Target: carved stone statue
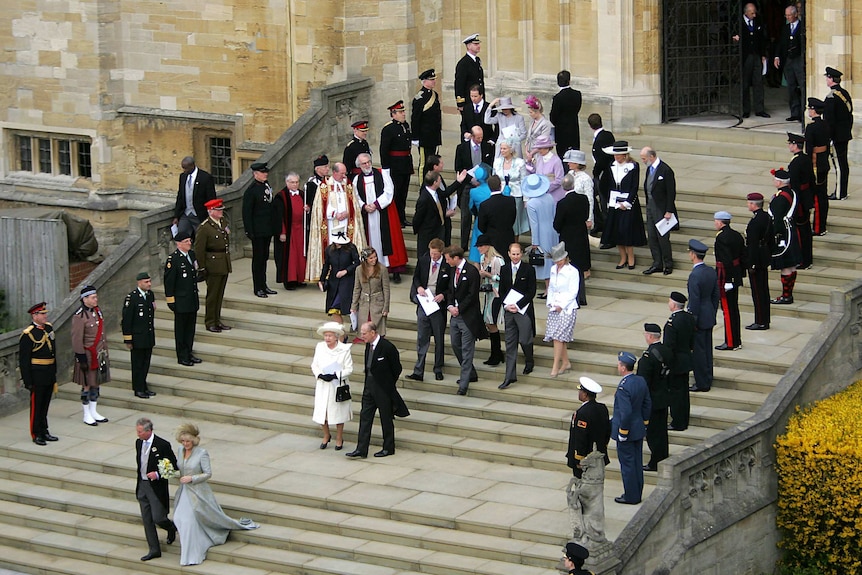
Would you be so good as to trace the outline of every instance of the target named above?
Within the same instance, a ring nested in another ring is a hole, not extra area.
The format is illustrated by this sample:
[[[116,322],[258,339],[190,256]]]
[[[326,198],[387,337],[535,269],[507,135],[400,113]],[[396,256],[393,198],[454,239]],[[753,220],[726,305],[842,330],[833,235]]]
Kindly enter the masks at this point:
[[[603,498],[605,470],[604,461],[604,456],[601,452],[593,451],[580,461],[580,466],[583,471],[581,478],[572,477],[566,490],[569,513],[573,534],[571,541],[588,548],[607,542],[604,531],[604,522],[605,516]]]

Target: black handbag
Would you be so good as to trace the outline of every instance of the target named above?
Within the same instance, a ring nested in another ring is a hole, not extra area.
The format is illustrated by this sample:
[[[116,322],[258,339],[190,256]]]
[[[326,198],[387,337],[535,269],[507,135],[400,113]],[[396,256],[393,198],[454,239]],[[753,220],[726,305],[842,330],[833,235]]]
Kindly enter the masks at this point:
[[[337,387],[335,397],[335,402],[342,402],[351,400],[352,398],[350,391],[349,384],[344,383]]]
[[[541,267],[545,265],[545,252],[541,248],[537,246],[529,252],[528,262],[531,266],[536,267]]]

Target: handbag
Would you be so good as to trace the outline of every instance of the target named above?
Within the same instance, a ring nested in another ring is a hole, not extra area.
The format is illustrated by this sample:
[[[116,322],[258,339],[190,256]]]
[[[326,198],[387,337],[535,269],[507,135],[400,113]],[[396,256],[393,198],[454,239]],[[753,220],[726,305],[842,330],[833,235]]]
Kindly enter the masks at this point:
[[[540,248],[542,247],[537,246],[529,252],[529,256],[528,260],[530,265],[534,267],[540,267],[544,266],[545,262],[545,252]]]
[[[343,384],[337,387],[335,397],[335,402],[341,402],[348,401],[352,399],[349,386],[347,383],[343,383]]]

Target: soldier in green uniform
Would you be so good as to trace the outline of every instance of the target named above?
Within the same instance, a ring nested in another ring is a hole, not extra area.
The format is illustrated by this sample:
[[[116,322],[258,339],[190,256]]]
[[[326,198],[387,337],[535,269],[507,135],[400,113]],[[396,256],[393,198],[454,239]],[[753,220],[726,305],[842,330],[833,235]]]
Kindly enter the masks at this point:
[[[196,233],[194,244],[194,253],[202,255],[202,266],[200,271],[205,271],[207,290],[206,299],[205,326],[208,331],[216,333],[232,329],[222,322],[221,313],[225,290],[228,278],[228,274],[232,272],[230,253],[230,230],[227,220],[223,217],[224,209],[223,199],[212,199],[205,204],[208,212],[208,217],[199,227]]]
[[[649,390],[652,406],[652,410],[646,434],[646,440],[651,453],[650,461],[643,467],[643,471],[657,471],[657,463],[669,456],[669,445],[667,424],[668,410],[668,382],[672,357],[671,349],[661,342],[661,329],[659,325],[652,323],[644,323],[644,337],[648,347],[643,353],[637,365],[636,373],[646,380]]]
[[[193,355],[193,348],[195,332],[196,313],[199,308],[199,300],[197,282],[198,264],[195,253],[192,248],[191,236],[181,231],[174,239],[178,249],[167,257],[164,272],[164,287],[167,305],[174,313],[175,346],[178,363],[185,366],[191,366],[202,361]]]
[[[28,311],[33,322],[23,330],[19,340],[19,367],[24,386],[30,393],[30,432],[33,442],[44,447],[47,441],[57,441],[59,438],[49,433],[47,416],[51,398],[56,386],[56,360],[55,338],[52,325],[47,322],[47,302],[42,302],[31,307]]]
[[[98,302],[98,295],[95,287],[89,285],[82,288],[80,295],[82,302],[81,306],[73,315],[71,329],[71,340],[75,361],[73,373],[73,381],[81,386],[81,399],[83,411],[83,423],[94,427],[99,423],[107,423],[108,419],[99,414],[97,410],[97,403],[100,393],[100,384],[110,381],[110,373],[104,320]]]
[[[668,402],[671,420],[668,430],[683,431],[688,427],[690,410],[689,387],[689,374],[693,368],[692,354],[696,327],[696,321],[693,315],[684,309],[687,299],[685,295],[674,290],[670,296],[668,303],[671,314],[664,327],[664,343],[670,350],[672,354],[672,361],[668,384]]]
[[[147,379],[153,348],[155,344],[154,316],[155,310],[155,299],[151,289],[151,278],[147,272],[142,272],[136,275],[137,287],[125,297],[121,321],[124,344],[130,352],[133,391],[136,397],[143,399],[148,399],[157,393],[148,389]]]

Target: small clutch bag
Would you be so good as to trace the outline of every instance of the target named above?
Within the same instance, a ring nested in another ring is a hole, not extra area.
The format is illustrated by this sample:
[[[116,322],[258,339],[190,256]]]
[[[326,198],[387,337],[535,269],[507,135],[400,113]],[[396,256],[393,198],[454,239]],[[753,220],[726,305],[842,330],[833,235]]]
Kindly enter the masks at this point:
[[[337,387],[335,397],[335,402],[342,402],[347,401],[352,399],[350,391],[349,385],[345,383]]]

